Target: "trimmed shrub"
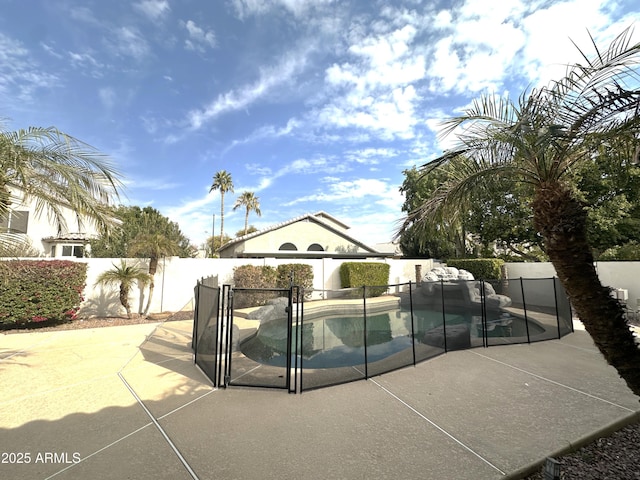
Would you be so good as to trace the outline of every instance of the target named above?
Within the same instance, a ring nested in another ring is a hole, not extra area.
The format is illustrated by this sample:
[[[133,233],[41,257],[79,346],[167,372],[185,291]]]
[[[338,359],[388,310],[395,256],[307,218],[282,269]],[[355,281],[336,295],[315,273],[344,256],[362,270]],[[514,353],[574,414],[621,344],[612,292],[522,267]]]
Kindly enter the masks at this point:
[[[291,274],[293,271],[293,284],[303,288],[307,291],[311,290],[313,286],[313,281],[314,275],[312,266],[307,264],[298,264],[295,263],[291,264],[283,264],[278,266],[276,270],[276,286],[279,288],[289,289]]]
[[[505,262],[501,259],[491,258],[481,259],[483,258],[475,258],[471,259],[455,259],[447,260],[447,266],[465,270],[471,273],[475,279],[482,280],[486,280],[503,279],[503,267]]]
[[[390,265],[385,263],[375,262],[343,262],[340,268],[341,288],[349,288],[367,286],[376,287],[376,288],[366,288],[367,297],[380,296],[386,292],[389,279]]]
[[[276,289],[276,269],[270,266],[264,266],[244,265],[234,268],[233,275],[234,287],[240,289]],[[270,299],[278,297],[277,292],[241,292],[234,293],[234,308],[241,308],[265,305]]]
[[[57,260],[12,260],[0,262],[0,327],[9,328],[32,324],[45,325],[69,321],[75,318],[81,304],[87,276],[87,267],[86,263]]]

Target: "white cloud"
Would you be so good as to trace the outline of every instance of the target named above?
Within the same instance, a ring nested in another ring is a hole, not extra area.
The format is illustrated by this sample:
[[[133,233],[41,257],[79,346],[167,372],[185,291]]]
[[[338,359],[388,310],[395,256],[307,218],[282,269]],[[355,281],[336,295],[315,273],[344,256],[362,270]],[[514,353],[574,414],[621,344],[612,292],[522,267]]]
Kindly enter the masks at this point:
[[[272,125],[261,126],[244,138],[239,140],[234,140],[221,152],[221,156],[225,155],[231,150],[239,146],[254,143],[266,139],[275,139],[283,137],[290,136],[293,132],[301,127],[301,122],[294,118],[288,120],[285,126],[279,128]]]
[[[245,164],[245,169],[250,172],[254,174],[266,176],[271,176],[272,172],[272,169],[261,164],[255,163],[247,163],[249,164]]]
[[[32,102],[32,97],[37,90],[54,88],[60,85],[61,81],[58,75],[47,71],[33,60],[31,52],[20,42],[0,33],[0,94],[6,97],[5,103],[16,99],[22,102]]]
[[[398,154],[396,150],[389,148],[366,148],[364,149],[347,151],[343,154],[345,159],[355,163],[371,165],[376,165],[387,160],[394,157]]]
[[[613,33],[617,34],[629,24],[614,24],[607,13],[602,9],[608,4],[603,1],[583,1],[573,0],[552,5],[547,9],[541,9],[523,20],[523,25],[527,34],[526,45],[523,51],[525,61],[522,62],[522,67],[530,79],[545,84],[551,79],[559,78],[565,74],[567,65],[581,60],[580,54],[571,40],[592,55],[593,51],[587,30],[596,38],[597,43],[601,45],[611,40]],[[565,18],[571,18],[571,22],[567,22]],[[543,36],[541,32],[548,33]]]
[[[116,54],[121,55],[128,56],[138,60],[145,58],[151,51],[149,44],[137,28],[132,27],[123,26],[112,30],[112,38],[108,40]]]
[[[116,105],[118,101],[118,97],[114,89],[110,87],[100,88],[98,92],[99,96],[102,103],[105,108],[110,109]]]
[[[305,57],[290,55],[283,58],[276,66],[266,69],[261,69],[259,79],[253,83],[220,95],[205,107],[189,112],[187,121],[191,130],[198,130],[206,123],[214,120],[224,113],[245,109],[253,103],[265,97],[272,90],[288,82],[298,73],[302,70],[306,63]]]
[[[97,60],[91,53],[78,53],[70,51],[66,53],[72,65],[77,68],[85,74],[95,78],[99,78],[103,77],[103,72],[105,65]]]
[[[93,11],[89,7],[79,6],[74,6],[69,9],[69,14],[72,19],[91,25],[96,26],[102,25],[101,24],[100,20],[96,18]]]
[[[317,118],[320,123],[326,126],[342,128],[352,127],[375,131],[377,136],[385,140],[391,140],[395,138],[409,139],[414,136],[413,127],[417,124],[418,120],[415,115],[415,106],[419,99],[414,87],[410,85],[403,88],[399,87],[389,91],[375,95],[360,96],[356,93],[347,96],[332,104],[326,105],[318,114]]]
[[[259,15],[263,15],[277,9],[283,9],[297,17],[308,14],[309,10],[317,9],[324,6],[333,4],[337,0],[232,0],[232,4],[238,17],[242,19],[252,16]]]
[[[64,58],[64,56],[56,51],[56,50],[53,45],[50,45],[46,43],[42,42],[40,44],[43,49],[52,56],[58,59],[60,59]]]
[[[300,197],[292,201],[285,204],[285,206],[290,206],[298,203],[307,202],[335,202],[360,199],[370,196],[385,198],[389,192],[389,187],[384,181],[377,179],[359,179],[351,181],[344,181],[334,182],[332,178],[331,181],[327,183],[327,187],[321,192],[315,193],[311,195]]]
[[[387,140],[398,138],[408,139],[415,136],[414,128],[418,122],[415,109],[422,97],[414,87],[427,75],[426,58],[414,44],[418,31],[414,25],[405,25],[387,32],[378,27],[374,35],[352,34],[352,43],[348,49],[350,60],[334,64],[325,70],[325,81],[330,91],[327,95],[330,101],[317,111],[317,121],[325,127],[344,128],[352,127],[375,132],[375,135]]]
[[[605,0],[561,0],[553,2],[514,0],[504,0],[488,8],[483,0],[468,0],[457,9],[438,12],[433,23],[439,34],[433,48],[429,63],[430,91],[439,95],[454,93],[473,96],[482,91],[500,92],[518,74],[524,85],[542,83],[562,76],[566,71],[566,65],[578,61],[579,55],[570,38],[582,47],[589,47],[588,30],[597,38],[610,37],[612,32],[618,33],[622,28],[620,23],[614,24],[607,9],[612,5]]]
[[[394,236],[399,220],[398,214],[392,211],[386,212],[376,212],[367,214],[359,213],[359,215],[351,217],[347,215],[341,215],[340,219],[346,223],[351,227],[348,233],[355,238],[372,247],[376,244],[390,242]]]
[[[196,25],[192,20],[188,20],[184,25],[189,37],[185,41],[185,47],[190,50],[196,50],[194,51],[204,52],[206,48],[214,48],[216,45],[216,40],[215,33],[211,30],[206,30]]]
[[[172,190],[177,188],[181,186],[180,184],[163,178],[145,178],[141,179],[131,179],[124,182],[126,186],[133,186],[137,189],[146,189],[156,191],[168,190]]]
[[[133,7],[153,22],[156,22],[162,20],[167,17],[171,10],[167,0],[143,0],[134,4]]]

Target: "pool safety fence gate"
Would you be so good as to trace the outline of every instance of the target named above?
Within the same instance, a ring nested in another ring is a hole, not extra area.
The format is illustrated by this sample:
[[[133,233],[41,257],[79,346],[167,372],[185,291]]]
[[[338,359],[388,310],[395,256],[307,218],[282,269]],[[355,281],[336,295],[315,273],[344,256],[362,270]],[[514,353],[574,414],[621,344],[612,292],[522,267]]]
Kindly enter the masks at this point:
[[[195,308],[192,345],[196,363],[216,387],[238,386],[282,389],[292,393],[364,379],[416,364],[452,350],[541,341],[560,338],[573,331],[571,307],[558,278],[494,280],[492,281],[444,281],[373,286],[335,290],[304,289],[294,285],[286,289],[248,289],[229,286],[213,287],[199,282],[195,288]]]

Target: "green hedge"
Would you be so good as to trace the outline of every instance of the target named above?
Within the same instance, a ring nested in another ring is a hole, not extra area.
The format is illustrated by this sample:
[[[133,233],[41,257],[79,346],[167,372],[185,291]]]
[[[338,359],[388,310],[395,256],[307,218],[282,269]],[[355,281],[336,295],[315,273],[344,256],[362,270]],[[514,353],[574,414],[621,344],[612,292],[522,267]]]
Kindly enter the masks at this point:
[[[486,280],[503,279],[503,267],[505,263],[503,259],[489,258],[484,259],[480,258],[475,258],[473,259],[451,259],[446,262],[447,266],[465,270],[471,273],[475,279]]]
[[[294,263],[290,264],[282,264],[277,267],[276,272],[276,287],[288,289],[290,284],[290,276],[293,271],[293,284],[302,288],[308,292],[305,296],[310,296],[310,291],[313,287],[313,281],[314,275],[312,266],[307,264],[299,264]]]
[[[640,243],[632,241],[623,245],[610,248],[604,251],[598,258],[599,261],[640,261]]]
[[[313,269],[310,265],[304,264],[282,264],[277,267],[277,269],[270,266],[262,266],[244,265],[235,268],[233,277],[235,288],[252,289],[289,289],[290,283],[290,275],[293,270],[294,276],[294,285],[300,286],[309,290],[313,287]],[[234,300],[234,308],[243,308],[251,306],[260,306],[266,304],[269,300],[278,297],[277,292],[238,292]]]
[[[385,263],[375,262],[344,262],[340,268],[340,276],[342,288],[349,288],[367,286],[374,286],[379,288],[367,288],[367,297],[380,296],[386,291],[389,280],[390,265]]]
[[[270,266],[243,265],[238,267],[234,268],[233,281],[235,288],[244,289],[272,289],[276,288],[276,269]],[[234,296],[234,308],[244,308],[265,305],[269,300],[278,297],[277,293],[273,292],[237,292]]]
[[[48,324],[65,322],[75,318],[83,299],[83,291],[86,283],[87,271],[87,263],[55,260],[12,260],[0,262],[0,327],[9,328],[31,324]]]
[[[276,271],[274,267],[267,266],[242,265],[233,269],[233,283],[236,288],[276,288]]]

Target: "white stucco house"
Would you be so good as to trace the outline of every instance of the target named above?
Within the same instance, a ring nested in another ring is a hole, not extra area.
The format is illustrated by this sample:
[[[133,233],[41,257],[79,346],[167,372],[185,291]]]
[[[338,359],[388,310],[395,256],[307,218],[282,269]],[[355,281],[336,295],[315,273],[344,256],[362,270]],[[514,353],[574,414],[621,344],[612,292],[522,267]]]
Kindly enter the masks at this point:
[[[392,257],[393,253],[380,251],[351,236],[348,232],[349,226],[323,211],[306,214],[256,232],[239,237],[229,242],[222,247],[219,252],[221,258],[262,258],[266,257],[285,258],[355,258]]]
[[[25,200],[22,190],[9,186],[11,197],[10,211],[5,215],[0,215],[0,234],[7,232],[30,241],[32,247],[39,252],[42,257],[62,258],[67,257],[84,258],[89,239],[96,237],[98,233],[93,222],[81,218],[70,208],[63,206],[59,206],[66,225],[59,230],[45,209],[38,209],[35,200],[31,199]]]

